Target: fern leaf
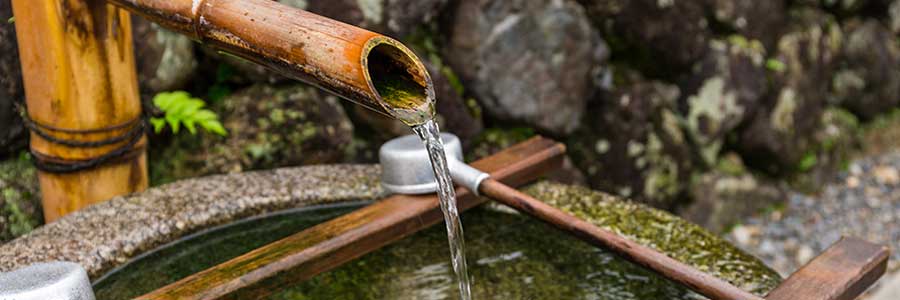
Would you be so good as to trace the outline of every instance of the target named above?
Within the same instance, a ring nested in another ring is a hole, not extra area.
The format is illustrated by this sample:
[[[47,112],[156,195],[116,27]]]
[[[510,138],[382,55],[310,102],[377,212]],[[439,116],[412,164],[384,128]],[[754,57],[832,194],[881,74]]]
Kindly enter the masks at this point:
[[[181,123],[183,123],[185,128],[193,135],[197,134],[196,133],[195,122],[195,120],[191,119],[186,119]]]
[[[177,117],[173,115],[168,114],[164,117],[172,129],[173,133],[177,134],[179,132],[181,119],[180,121]]]
[[[154,132],[157,134],[161,133],[164,128],[166,123],[165,119],[159,118],[152,118],[149,120],[153,127]]]
[[[217,120],[206,120],[201,122],[200,121],[201,128],[202,127],[206,130],[212,132],[221,136],[227,136],[227,131],[221,123]]]

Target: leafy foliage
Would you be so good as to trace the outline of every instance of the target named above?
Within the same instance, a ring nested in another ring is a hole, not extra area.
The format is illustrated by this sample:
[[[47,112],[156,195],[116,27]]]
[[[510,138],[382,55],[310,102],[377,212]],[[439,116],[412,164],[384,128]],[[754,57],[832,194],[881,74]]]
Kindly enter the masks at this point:
[[[151,118],[150,122],[153,126],[156,133],[160,133],[168,124],[172,131],[177,134],[183,125],[192,134],[196,134],[196,126],[202,127],[205,130],[222,136],[226,136],[227,132],[223,126],[218,120],[218,116],[212,111],[204,108],[206,104],[203,100],[191,97],[189,93],[182,91],[177,91],[173,92],[166,92],[157,94],[153,99],[153,104],[165,113],[164,118]]]
[[[784,71],[786,67],[784,63],[779,60],[775,59],[768,59],[766,62],[766,68],[772,71],[779,72],[779,73]]]

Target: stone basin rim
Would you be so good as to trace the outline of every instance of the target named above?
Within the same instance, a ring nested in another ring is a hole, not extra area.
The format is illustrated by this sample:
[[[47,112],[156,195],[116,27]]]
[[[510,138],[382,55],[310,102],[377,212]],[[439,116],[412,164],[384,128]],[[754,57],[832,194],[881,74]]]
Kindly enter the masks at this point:
[[[386,196],[379,182],[381,169],[378,165],[342,164],[338,165],[316,165],[202,177],[183,180],[151,188],[143,192],[114,198],[108,201],[92,205],[39,228],[28,234],[0,246],[0,272],[6,272],[35,263],[58,260],[78,263],[85,267],[92,281],[142,254],[191,235],[229,223],[291,209],[296,209],[324,204],[372,200]]]

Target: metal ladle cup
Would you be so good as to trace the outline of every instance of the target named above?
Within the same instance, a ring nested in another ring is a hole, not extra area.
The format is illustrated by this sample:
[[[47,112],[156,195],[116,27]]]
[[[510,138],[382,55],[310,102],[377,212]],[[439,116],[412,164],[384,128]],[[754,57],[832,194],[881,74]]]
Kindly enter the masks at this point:
[[[81,265],[75,263],[54,261],[56,262],[39,263],[6,273],[0,273],[0,299],[9,300],[91,300],[95,299],[87,273]]]
[[[388,141],[380,148],[379,158],[382,169],[382,186],[391,193],[402,194],[423,194],[432,193],[437,190],[437,185],[427,151],[422,140],[414,135],[408,135]],[[479,186],[483,180],[488,179],[489,175],[463,163],[462,145],[458,137],[449,133],[441,133],[441,138],[444,144],[444,148],[452,178],[454,182],[468,189],[477,195]]]

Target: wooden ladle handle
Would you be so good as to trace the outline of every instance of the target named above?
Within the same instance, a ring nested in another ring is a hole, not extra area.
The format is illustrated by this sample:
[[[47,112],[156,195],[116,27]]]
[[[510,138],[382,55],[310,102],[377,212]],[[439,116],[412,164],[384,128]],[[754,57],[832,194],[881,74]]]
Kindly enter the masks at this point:
[[[493,179],[486,179],[481,184],[479,188],[484,195],[524,213],[537,218],[594,245],[610,250],[630,261],[652,270],[669,279],[684,285],[694,291],[715,300],[764,300],[759,297],[738,288],[723,280],[700,271],[653,249],[627,239],[617,234],[576,217],[536,199]]]

